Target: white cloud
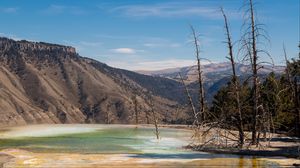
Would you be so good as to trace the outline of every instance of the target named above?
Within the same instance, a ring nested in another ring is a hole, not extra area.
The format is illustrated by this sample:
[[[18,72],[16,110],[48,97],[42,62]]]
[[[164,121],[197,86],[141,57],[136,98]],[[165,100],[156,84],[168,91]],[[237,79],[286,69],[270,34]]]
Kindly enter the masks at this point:
[[[110,10],[110,12],[116,12],[123,16],[133,17],[137,18],[152,17],[163,17],[167,18],[180,17],[193,17],[211,19],[223,19],[220,10],[220,5],[211,5],[205,4],[200,1],[177,1],[179,2],[158,3],[154,4],[140,5],[124,5],[115,7]],[[229,10],[227,8],[226,12],[228,17],[232,19],[242,19],[241,11]],[[210,2],[214,4],[214,1]]]
[[[163,47],[176,48],[181,47],[181,44],[177,43],[170,43],[172,44],[166,43],[144,43],[143,45],[146,47],[152,48]]]
[[[111,49],[112,52],[119,54],[135,54],[137,51],[135,49],[129,48],[118,48],[114,49]]]
[[[147,5],[126,5],[117,7],[112,9],[111,11],[114,12],[119,12],[123,15],[134,17],[151,17],[149,16],[156,17],[186,17],[186,16],[190,17],[190,16],[207,18],[212,19],[222,19],[222,15],[221,15],[218,7],[215,7],[205,6],[195,3],[159,3],[161,4]],[[238,16],[236,12],[229,12],[229,11],[226,13],[230,14],[231,19],[234,16]]]
[[[153,61],[137,61],[133,62],[127,61],[110,61],[106,62],[107,64],[111,66],[129,70],[135,70],[133,71],[142,70],[148,70],[146,71],[155,70],[159,70],[172,68],[183,67],[188,66],[195,65],[195,60],[179,59],[167,59],[169,60]]]

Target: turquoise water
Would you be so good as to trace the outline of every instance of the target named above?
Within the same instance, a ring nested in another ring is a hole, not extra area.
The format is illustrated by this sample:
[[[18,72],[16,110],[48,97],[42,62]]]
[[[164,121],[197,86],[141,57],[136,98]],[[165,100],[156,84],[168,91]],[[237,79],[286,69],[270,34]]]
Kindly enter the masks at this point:
[[[64,132],[59,135],[54,135],[58,132],[54,129],[53,134],[49,133],[46,135],[42,135],[45,133],[42,128],[40,131],[41,136],[39,136],[39,132],[36,132],[30,136],[23,136],[27,134],[24,132],[18,135],[13,134],[13,136],[0,139],[0,149],[11,148],[18,148],[38,152],[57,152],[100,153],[164,153],[185,152],[181,149],[187,142],[181,138],[188,135],[184,130],[168,129],[165,128],[160,130],[161,139],[156,140],[153,128],[117,127],[99,126],[99,130],[97,127],[89,132],[81,133],[80,127],[78,129],[78,133],[72,133]]]
[[[242,167],[261,168],[259,167],[275,168],[279,167],[276,163],[256,161],[254,157],[242,157],[235,155],[229,155],[213,154],[186,150],[182,147],[189,144],[192,133],[187,130],[179,129],[161,128],[160,133],[161,139],[157,140],[154,132],[154,128],[116,125],[43,125],[39,126],[27,126],[23,128],[13,128],[4,132],[0,132],[0,149],[17,148],[39,153],[69,153],[92,154],[129,154],[128,157],[153,160],[158,159],[176,160],[177,159],[189,161],[189,164],[194,164],[198,166],[191,166],[196,167],[202,166],[204,162],[193,161],[194,159],[207,160],[211,160],[212,164],[219,165],[223,165],[217,160],[214,161],[210,159],[222,159],[227,162],[229,158],[232,163],[232,167],[241,167],[240,164],[243,163]],[[254,167],[253,161],[257,162]]]

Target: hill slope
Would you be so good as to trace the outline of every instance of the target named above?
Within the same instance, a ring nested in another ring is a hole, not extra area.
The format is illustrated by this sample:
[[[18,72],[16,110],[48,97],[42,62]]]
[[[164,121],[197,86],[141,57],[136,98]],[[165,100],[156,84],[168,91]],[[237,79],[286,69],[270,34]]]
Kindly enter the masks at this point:
[[[107,123],[134,123],[134,103],[135,96],[138,103],[139,121],[141,123],[151,122],[149,102],[149,91],[156,93],[162,89],[152,89],[148,82],[153,81],[153,84],[164,88],[172,85],[179,86],[179,83],[171,80],[162,78],[150,77],[127,71],[113,68],[94,60],[82,57],[77,54],[74,48],[70,47],[52,44],[23,41],[16,41],[5,38],[0,38],[0,125],[14,125],[44,123],[82,123],[86,122]],[[155,111],[159,112],[158,116],[165,121],[172,120],[173,113],[175,109],[176,102],[167,99],[169,96],[159,96],[162,94],[156,94],[153,99],[155,106]]]

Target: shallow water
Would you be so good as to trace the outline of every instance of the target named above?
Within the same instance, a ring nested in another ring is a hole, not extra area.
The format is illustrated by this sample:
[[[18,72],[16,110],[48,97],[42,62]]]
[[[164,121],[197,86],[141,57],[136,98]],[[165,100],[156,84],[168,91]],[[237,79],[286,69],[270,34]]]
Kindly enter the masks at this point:
[[[114,153],[118,154],[123,153],[168,153],[185,152],[180,148],[187,143],[185,139],[189,137],[190,132],[183,130],[180,131],[175,129],[165,128],[160,130],[161,139],[157,140],[154,135],[153,128],[126,126],[125,127],[116,125],[109,126],[107,125],[85,125],[87,127],[62,125],[53,127],[41,126],[42,127],[30,126],[25,129],[15,128],[10,131],[2,133],[2,137],[0,143],[0,149],[11,148],[18,148],[38,152],[57,152],[100,153]]]
[[[66,160],[75,165],[80,165],[82,162],[77,162],[78,158],[89,157],[83,160],[91,160],[87,163],[92,165],[106,163],[104,160],[91,159],[92,156],[109,156],[110,163],[113,164],[120,160],[126,159],[125,166],[127,162],[144,165],[151,165],[161,163],[159,167],[166,163],[172,167],[192,167],[211,166],[244,167],[258,168],[259,167],[278,167],[277,164],[250,157],[242,157],[235,155],[228,155],[212,154],[187,150],[181,148],[190,142],[191,132],[187,130],[179,129],[164,128],[160,129],[160,135],[162,138],[158,140],[155,137],[153,128],[118,125],[35,125],[37,126],[15,127],[0,133],[0,150],[13,149],[19,149],[32,152],[30,153],[8,151],[18,156],[30,155],[44,164],[54,162],[59,163],[59,159],[62,161],[62,164],[67,164]],[[52,161],[49,156],[60,158]],[[32,163],[25,160],[21,163]]]

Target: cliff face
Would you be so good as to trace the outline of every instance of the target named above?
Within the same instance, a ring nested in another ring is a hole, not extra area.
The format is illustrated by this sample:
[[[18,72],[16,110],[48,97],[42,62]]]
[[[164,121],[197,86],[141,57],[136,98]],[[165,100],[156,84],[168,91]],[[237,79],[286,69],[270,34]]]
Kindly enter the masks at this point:
[[[45,51],[52,52],[63,52],[71,54],[76,54],[76,49],[70,46],[65,46],[54,44],[47,43],[41,42],[31,42],[24,40],[16,42],[16,41],[9,39],[0,37],[0,45],[2,50],[7,50],[12,48],[17,50],[21,52],[26,52],[30,51],[41,52]]]
[[[132,77],[141,78],[141,75],[132,72],[133,76],[126,75],[125,71],[112,68],[106,65],[91,59],[80,57],[76,52],[74,48],[65,46],[43,43],[39,43],[23,41],[16,41],[5,38],[0,38],[0,125],[14,125],[44,123],[87,123],[91,122],[100,123],[134,123],[135,119],[134,112],[134,101],[136,98],[139,114],[139,122],[144,123],[151,122],[152,117],[149,112],[149,89],[138,83]],[[175,107],[176,103],[165,98],[154,96],[155,111],[157,111],[160,118],[165,121],[170,121],[174,119]]]

